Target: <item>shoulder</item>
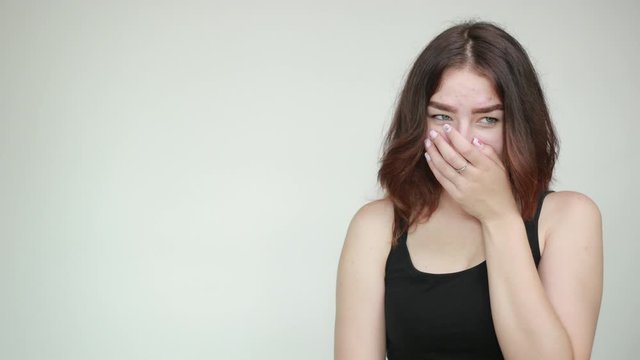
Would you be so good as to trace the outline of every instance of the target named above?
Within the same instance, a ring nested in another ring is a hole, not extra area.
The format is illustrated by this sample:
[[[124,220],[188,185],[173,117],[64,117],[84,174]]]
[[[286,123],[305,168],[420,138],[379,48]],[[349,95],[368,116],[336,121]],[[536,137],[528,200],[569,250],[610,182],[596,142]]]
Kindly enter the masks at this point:
[[[592,199],[582,193],[570,191],[561,191],[548,194],[543,204],[540,220],[545,219],[548,223],[547,245],[538,267],[538,273],[546,294],[558,317],[570,338],[576,358],[587,359],[591,351],[602,297],[603,277],[603,256],[601,216],[597,205]]]
[[[595,202],[588,196],[582,193],[573,191],[556,191],[548,194],[543,204],[543,210],[548,215],[552,215],[550,219],[555,219],[554,223],[562,223],[562,221],[575,219],[588,220],[592,220],[599,219],[601,216],[599,208]]]
[[[394,210],[392,202],[389,199],[386,198],[370,202],[362,206],[354,215],[349,225],[342,252],[342,260],[349,259],[349,262],[361,263],[365,262],[372,266],[384,265],[387,256],[390,249],[392,237],[392,228],[394,217]]]
[[[336,312],[334,342],[334,350],[335,358],[383,359],[385,352],[384,298],[385,290],[385,267],[390,247],[391,231],[394,215],[391,201],[383,199],[367,203],[358,210],[351,220],[340,258],[338,268],[336,288]]]
[[[602,222],[600,210],[596,203],[588,196],[582,193],[573,191],[558,191],[547,194],[542,207],[539,221],[546,242],[551,242],[559,238],[566,239],[562,241],[589,241],[586,239],[593,239],[590,241],[601,241],[601,234]],[[586,234],[595,235],[599,236],[575,236],[577,235]],[[567,236],[571,234],[575,235],[573,236]]]
[[[350,228],[357,230],[369,232],[391,232],[391,228],[394,218],[394,212],[393,203],[387,198],[372,201],[364,205],[356,212],[351,221]]]

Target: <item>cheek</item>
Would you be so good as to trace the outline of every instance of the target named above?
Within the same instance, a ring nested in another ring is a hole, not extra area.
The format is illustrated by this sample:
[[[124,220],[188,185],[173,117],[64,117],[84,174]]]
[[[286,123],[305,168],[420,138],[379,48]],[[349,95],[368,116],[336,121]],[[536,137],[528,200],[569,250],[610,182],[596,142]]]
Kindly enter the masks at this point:
[[[443,131],[442,126],[444,124],[438,124],[433,121],[427,121],[427,132],[432,129],[439,131]]]

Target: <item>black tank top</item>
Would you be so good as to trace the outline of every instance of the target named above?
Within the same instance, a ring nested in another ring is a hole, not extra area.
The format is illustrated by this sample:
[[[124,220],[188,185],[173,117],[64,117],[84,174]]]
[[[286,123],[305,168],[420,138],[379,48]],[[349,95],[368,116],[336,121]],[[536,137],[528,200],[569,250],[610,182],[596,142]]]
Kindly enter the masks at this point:
[[[385,274],[385,315],[387,356],[389,360],[464,359],[503,359],[494,328],[491,314],[486,260],[476,266],[454,273],[435,274],[427,273],[417,270],[411,261],[406,243],[407,233],[405,232],[388,255]],[[536,214],[531,220],[525,222],[526,232],[536,267],[541,259],[538,241],[538,220],[544,198],[550,191],[546,191],[539,197]]]

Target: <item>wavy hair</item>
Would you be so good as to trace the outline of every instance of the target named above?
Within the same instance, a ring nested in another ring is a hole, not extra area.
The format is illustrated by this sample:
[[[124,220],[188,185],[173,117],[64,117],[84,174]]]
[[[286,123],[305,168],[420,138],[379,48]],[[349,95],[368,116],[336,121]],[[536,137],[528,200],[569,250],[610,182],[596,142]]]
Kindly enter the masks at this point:
[[[558,156],[559,145],[537,74],[525,50],[518,41],[497,25],[485,22],[470,21],[449,28],[434,38],[418,56],[411,69],[399,97],[391,125],[385,137],[383,153],[378,174],[378,182],[394,206],[393,245],[397,244],[399,237],[419,220],[430,217],[437,207],[442,188],[429,168],[423,155],[424,151],[423,142],[426,138],[428,102],[438,87],[442,75],[446,69],[469,67],[490,79],[503,103],[505,116],[503,156],[514,197],[519,206],[523,220],[532,218],[536,209],[538,195],[547,189],[552,179],[554,166]]]

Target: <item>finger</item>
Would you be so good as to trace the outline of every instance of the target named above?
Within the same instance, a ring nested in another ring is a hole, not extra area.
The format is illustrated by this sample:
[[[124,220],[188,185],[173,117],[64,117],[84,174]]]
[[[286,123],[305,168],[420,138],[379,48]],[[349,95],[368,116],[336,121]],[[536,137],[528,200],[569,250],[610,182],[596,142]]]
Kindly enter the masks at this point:
[[[478,148],[471,143],[466,139],[454,128],[448,124],[444,124],[443,128],[454,149],[463,157],[472,164],[476,166],[480,166],[486,160]]]
[[[429,135],[431,141],[436,145],[438,150],[442,156],[450,166],[454,169],[459,169],[470,163],[448,143],[444,137],[434,130],[430,130]]]
[[[430,157],[430,164],[432,168],[436,168],[440,174],[456,187],[457,183],[460,179],[460,175],[443,157],[441,153],[439,148],[428,140],[425,143],[427,147],[427,153]]]
[[[432,159],[428,152],[425,152],[425,158],[427,159],[427,163],[430,169],[438,181],[442,186],[445,190],[451,194],[457,193],[457,187],[444,175],[442,173],[434,164]]]
[[[503,164],[502,160],[493,148],[493,147],[488,144],[483,143],[480,139],[474,137],[473,141],[472,142],[479,151],[499,166],[504,167]]]

